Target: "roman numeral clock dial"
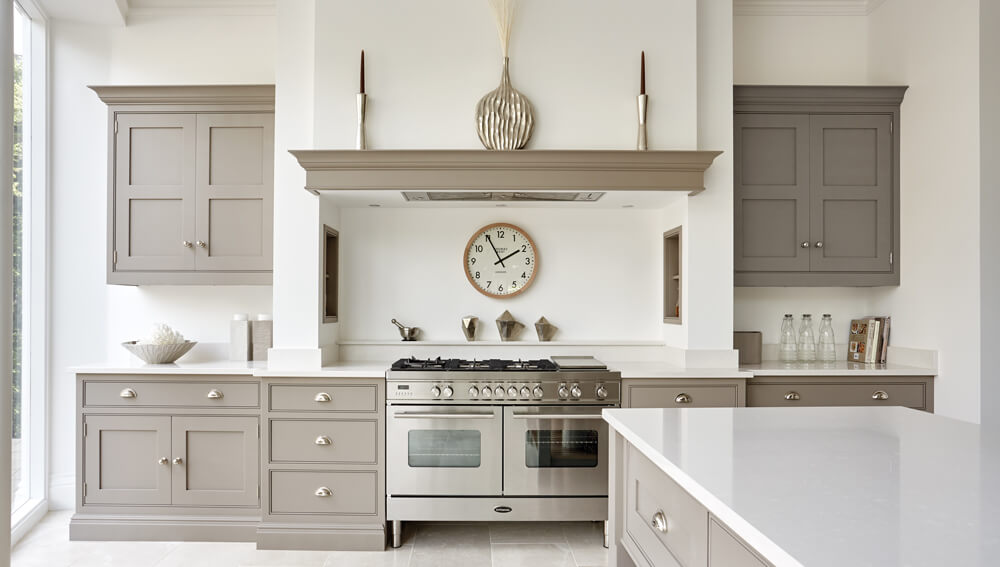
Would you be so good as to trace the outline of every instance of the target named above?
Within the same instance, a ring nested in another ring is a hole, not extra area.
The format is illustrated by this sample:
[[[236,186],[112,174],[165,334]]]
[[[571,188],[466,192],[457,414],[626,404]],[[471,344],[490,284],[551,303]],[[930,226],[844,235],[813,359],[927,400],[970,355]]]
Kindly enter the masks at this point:
[[[485,295],[495,298],[504,298],[511,297],[523,292],[533,281],[538,269],[537,260],[537,253],[533,240],[521,229],[511,224],[497,223],[482,228],[472,235],[466,247],[464,261],[466,275],[472,286]]]

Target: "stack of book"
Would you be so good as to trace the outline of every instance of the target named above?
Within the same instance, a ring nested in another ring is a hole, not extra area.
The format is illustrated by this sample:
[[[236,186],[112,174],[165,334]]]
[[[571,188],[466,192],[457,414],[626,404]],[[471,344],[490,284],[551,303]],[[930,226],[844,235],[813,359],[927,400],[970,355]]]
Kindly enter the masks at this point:
[[[887,316],[865,316],[867,317],[852,320],[850,330],[847,358],[849,362],[878,363],[885,363],[891,323],[891,318]]]

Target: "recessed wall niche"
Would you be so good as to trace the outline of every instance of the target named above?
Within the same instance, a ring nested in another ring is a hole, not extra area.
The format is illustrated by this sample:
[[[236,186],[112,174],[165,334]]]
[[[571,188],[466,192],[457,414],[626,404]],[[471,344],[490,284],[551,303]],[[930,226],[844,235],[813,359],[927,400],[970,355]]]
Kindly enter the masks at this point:
[[[339,235],[338,231],[324,224],[323,231],[323,266],[322,275],[323,279],[322,286],[323,299],[322,304],[322,323],[332,323],[338,321],[339,270]]]
[[[681,227],[677,227],[664,233],[663,238],[663,258],[664,274],[663,281],[664,313],[663,319],[664,323],[677,324],[682,324],[681,301]]]

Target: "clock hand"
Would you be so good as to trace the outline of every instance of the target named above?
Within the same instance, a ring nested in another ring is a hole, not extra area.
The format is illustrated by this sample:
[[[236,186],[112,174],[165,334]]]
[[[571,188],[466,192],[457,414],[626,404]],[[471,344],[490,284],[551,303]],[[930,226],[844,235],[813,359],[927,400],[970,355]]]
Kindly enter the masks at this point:
[[[504,267],[506,267],[502,264],[504,260],[506,260],[510,258],[521,251],[520,249],[516,250],[510,254],[500,259],[496,262],[493,265],[500,264]]]
[[[498,262],[502,267],[505,267],[504,263],[503,265],[503,260],[500,256],[495,246],[492,242],[489,235],[487,233],[486,238],[487,242],[489,242],[495,253],[499,261],[494,264],[495,266]]]

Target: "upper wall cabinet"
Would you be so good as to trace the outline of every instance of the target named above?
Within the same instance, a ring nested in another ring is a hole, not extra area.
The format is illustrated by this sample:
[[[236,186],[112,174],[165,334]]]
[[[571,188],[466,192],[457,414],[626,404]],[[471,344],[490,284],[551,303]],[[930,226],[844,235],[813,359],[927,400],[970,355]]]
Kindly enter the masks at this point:
[[[848,87],[736,86],[734,90],[734,277],[736,286],[868,286],[899,285],[899,109],[906,87]]]
[[[109,107],[109,176],[108,283],[132,285],[153,284],[271,284],[272,261],[274,135],[273,86],[141,87],[92,87]]]

